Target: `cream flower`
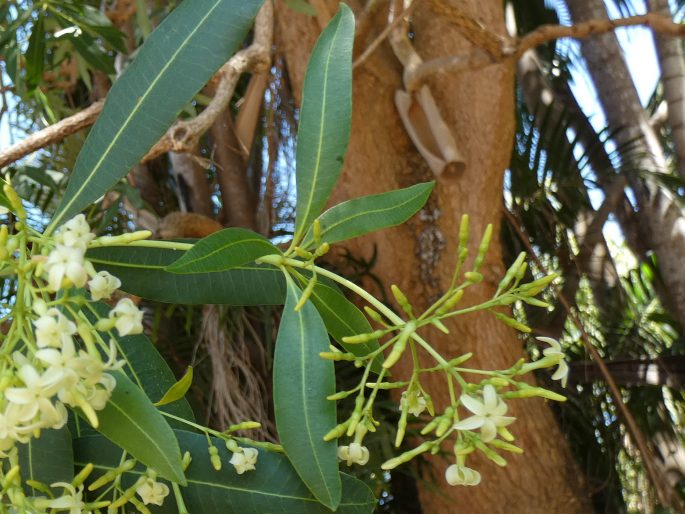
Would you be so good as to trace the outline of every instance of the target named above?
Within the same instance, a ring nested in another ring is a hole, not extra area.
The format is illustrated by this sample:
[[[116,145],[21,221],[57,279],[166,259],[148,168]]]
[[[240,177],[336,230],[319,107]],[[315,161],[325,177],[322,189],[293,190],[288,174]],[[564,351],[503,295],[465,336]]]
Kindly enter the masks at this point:
[[[258,450],[253,448],[243,448],[239,447],[238,451],[234,452],[229,462],[229,463],[233,465],[237,473],[241,475],[246,471],[256,470],[255,466],[258,458]]]
[[[67,511],[71,514],[81,514],[85,512],[86,505],[83,501],[83,486],[79,487],[77,491],[71,484],[61,482],[51,484],[51,487],[61,487],[65,489],[64,494],[57,498],[47,502],[47,507],[60,511]]]
[[[542,351],[543,355],[554,363],[558,364],[558,368],[552,376],[552,380],[560,380],[563,387],[566,387],[567,381],[568,379],[569,367],[565,360],[565,355],[560,344],[557,340],[547,337],[537,337],[536,339],[542,342],[545,342],[551,346]]]
[[[142,323],[143,317],[143,312],[137,308],[135,304],[128,297],[120,300],[114,308],[109,312],[109,317],[115,319],[115,327],[121,336],[125,336],[131,334],[139,334],[143,332],[143,327]]]
[[[156,481],[152,478],[147,478],[136,490],[136,492],[141,498],[145,505],[152,504],[159,506],[162,505],[165,498],[169,493],[169,489],[167,485]]]
[[[357,443],[353,442],[348,446],[342,446],[338,448],[337,454],[339,459],[346,462],[349,467],[353,464],[365,465],[369,459],[369,452],[367,448]]]
[[[76,325],[55,308],[51,308],[42,316],[33,322],[35,329],[36,342],[40,348],[51,347],[59,348],[76,333]]]
[[[85,250],[88,244],[95,236],[92,232],[83,214],[79,214],[63,225],[55,235],[55,239],[57,243],[65,246]]]
[[[94,278],[87,282],[90,289],[92,299],[96,301],[103,299],[109,299],[114,291],[121,286],[121,281],[106,271],[100,271]]]
[[[88,276],[84,260],[84,255],[83,250],[62,245],[57,245],[49,254],[45,269],[48,274],[48,284],[51,291],[55,292],[64,286],[72,286],[81,287],[85,286]]]
[[[453,428],[457,430],[472,430],[480,428],[482,441],[486,443],[494,440],[497,434],[497,428],[507,426],[513,422],[516,418],[504,416],[508,409],[507,405],[498,397],[497,392],[494,386],[487,384],[483,390],[483,400],[481,401],[465,394],[460,397],[461,403],[474,415],[456,423]]]
[[[477,486],[481,481],[481,476],[479,472],[470,468],[456,464],[452,464],[446,469],[445,476],[447,482],[453,486],[459,485],[466,486]]]
[[[21,407],[21,417],[25,422],[32,419],[40,413],[40,419],[51,425],[60,417],[50,398],[56,393],[59,386],[60,374],[50,370],[45,371],[42,375],[31,365],[23,365],[16,373],[26,387],[11,387],[6,389],[4,393],[7,400]]]
[[[405,404],[408,404],[408,412],[415,416],[419,416],[427,407],[427,403],[424,397],[420,395],[418,391],[415,390],[407,394],[407,390],[403,392],[400,402],[401,409],[405,408]]]

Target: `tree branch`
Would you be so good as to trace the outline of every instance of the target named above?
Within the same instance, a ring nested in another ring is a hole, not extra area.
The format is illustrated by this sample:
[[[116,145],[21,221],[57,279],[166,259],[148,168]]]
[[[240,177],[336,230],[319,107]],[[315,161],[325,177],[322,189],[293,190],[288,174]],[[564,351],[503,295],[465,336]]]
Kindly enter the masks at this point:
[[[564,38],[582,39],[594,35],[610,32],[621,27],[637,26],[642,25],[650,27],[654,32],[674,37],[685,37],[685,25],[676,23],[668,16],[652,13],[613,20],[589,20],[569,26],[555,25],[543,25],[523,37],[518,39],[515,52],[517,58],[527,50],[533,48],[549,41]]]
[[[29,136],[25,139],[0,152],[0,168],[18,160],[25,156],[49,145],[60,141],[84,128],[93,124],[100,113],[105,101],[99,101],[94,103],[84,110],[77,113],[43,129]]]
[[[612,20],[596,19],[584,21],[571,26],[555,25],[543,25],[520,38],[513,38],[494,33],[475,20],[467,16],[454,7],[443,4],[440,0],[428,0],[433,11],[448,18],[461,30],[464,37],[474,45],[475,51],[464,55],[442,57],[423,62],[405,75],[405,85],[409,91],[418,90],[429,76],[439,72],[449,72],[454,73],[474,70],[511,59],[518,60],[526,51],[552,40],[567,38],[581,39],[591,36],[610,32],[620,27],[639,26],[649,26],[654,32],[674,37],[685,37],[685,25],[676,23],[667,16],[653,13]]]
[[[270,62],[271,41],[273,22],[273,7],[271,2],[265,2],[258,14],[255,22],[254,39],[250,46],[236,53],[217,73],[213,80],[219,81],[214,98],[204,110],[194,119],[177,121],[143,158],[141,162],[145,162],[168,151],[183,152],[192,152],[201,137],[224,111],[228,105],[241,75],[248,71],[260,71],[269,66]],[[24,140],[0,152],[0,168],[1,168],[53,143],[60,141],[84,128],[94,124],[104,105],[104,101],[99,101],[80,112],[31,135]]]

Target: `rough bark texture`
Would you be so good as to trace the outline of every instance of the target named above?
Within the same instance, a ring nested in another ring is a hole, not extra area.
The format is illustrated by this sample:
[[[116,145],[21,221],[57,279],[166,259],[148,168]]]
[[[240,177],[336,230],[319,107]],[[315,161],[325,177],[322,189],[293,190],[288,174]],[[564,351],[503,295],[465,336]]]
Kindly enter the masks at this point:
[[[636,166],[626,174],[637,200],[638,212],[635,219],[641,235],[648,245],[657,255],[661,276],[665,284],[665,303],[677,318],[681,326],[685,327],[685,281],[682,271],[685,262],[685,220],[681,209],[668,192],[659,188],[652,179],[639,178],[636,171],[659,173],[666,169],[663,151],[642,107],[615,34],[609,33],[583,40],[581,47],[609,125],[624,156],[629,155]],[[567,2],[574,23],[590,19],[604,19],[609,18],[603,0],[572,0]]]
[[[354,242],[349,246],[358,255],[368,257],[374,244],[378,247],[378,262],[373,271],[388,285],[395,282],[422,308],[445,288],[451,276],[460,214],[470,213],[472,234],[481,234],[487,223],[494,222],[497,235],[502,209],[502,176],[509,159],[514,131],[514,65],[509,63],[470,73],[437,77],[429,84],[466,160],[466,170],[454,180],[439,183],[426,209],[410,223]],[[483,473],[483,484],[475,488],[451,488],[444,482],[443,471],[447,464],[434,457],[435,484],[440,490],[440,495],[423,488],[420,495],[425,514],[463,513],[586,513],[592,510],[579,482],[580,473],[548,408],[543,401],[510,402],[513,414],[519,418],[512,428],[526,454],[510,458],[507,468],[499,468],[489,461],[475,460],[471,463]],[[433,178],[429,169],[413,147],[402,126],[393,101],[395,91],[401,87],[402,69],[385,43],[355,71],[352,137],[343,173],[334,201],[403,187]],[[451,336],[427,333],[439,351],[449,356],[472,350],[478,356],[475,365],[490,368],[508,367],[522,356],[522,345],[512,330],[494,321],[492,316],[483,314],[450,323]],[[279,1],[277,12],[277,48],[284,54],[295,94],[299,100],[307,58],[319,31],[316,21],[290,11]],[[416,9],[412,27],[416,49],[425,59],[468,52],[470,47],[455,29],[422,5]],[[462,1],[459,7],[495,31],[503,31],[503,14],[498,0],[478,1]],[[492,248],[483,270],[488,279],[468,302],[482,301],[491,295],[503,270],[498,237],[494,237]],[[355,47],[358,55],[383,28],[385,12],[378,12],[373,27]],[[437,403],[445,405],[447,393],[443,382],[428,384]]]
[[[669,37],[653,32],[654,40],[660,64],[664,98],[668,107],[668,121],[671,131],[675,153],[676,167],[681,176],[685,176],[685,60],[681,39]],[[668,0],[647,0],[651,12],[671,17],[671,13]]]

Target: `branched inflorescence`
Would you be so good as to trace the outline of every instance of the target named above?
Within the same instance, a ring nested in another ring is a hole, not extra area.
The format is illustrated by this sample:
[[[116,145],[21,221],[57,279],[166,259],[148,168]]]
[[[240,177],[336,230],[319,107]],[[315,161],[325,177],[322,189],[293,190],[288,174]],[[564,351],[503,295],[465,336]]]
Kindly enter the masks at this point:
[[[522,358],[507,369],[490,371],[465,367],[473,353],[450,357],[442,356],[420,333],[423,327],[433,326],[445,333],[449,332],[442,320],[478,311],[490,311],[500,321],[522,332],[531,332],[528,326],[494,309],[520,302],[545,308],[549,305],[535,297],[555,279],[556,275],[545,276],[527,283],[522,283],[528,268],[523,252],[507,271],[492,298],[480,304],[460,307],[466,290],[484,279],[480,269],[489,247],[493,227],[486,229],[473,263],[467,271],[462,270],[468,257],[468,217],[464,216],[461,223],[456,265],[450,286],[440,298],[419,315],[405,294],[395,284],[390,288],[404,315],[400,316],[360,287],[329,271],[314,265],[314,260],[329,250],[324,242],[311,254],[295,247],[284,256],[271,256],[259,260],[277,265],[299,277],[298,268],[310,271],[311,277],[300,301],[300,306],[307,299],[319,274],[346,287],[366,301],[365,312],[380,327],[374,331],[342,338],[347,345],[381,341],[377,348],[365,355],[344,351],[333,345],[319,356],[334,361],[349,361],[364,370],[358,386],[328,396],[331,402],[354,396],[354,408],[348,418],[333,428],[325,436],[326,441],[348,437],[349,443],[339,446],[338,457],[348,465],[368,463],[370,451],[362,444],[367,433],[375,432],[380,423],[374,417],[374,403],[380,390],[401,391],[395,446],[401,447],[410,418],[420,426],[420,434],[426,438],[420,445],[383,463],[381,468],[390,470],[424,453],[438,454],[447,440],[451,440],[455,462],[446,469],[446,481],[452,485],[477,485],[482,480],[479,472],[466,466],[468,455],[477,450],[501,467],[507,463],[498,451],[521,453],[522,449],[513,444],[514,437],[508,428],[515,420],[508,413],[507,401],[516,398],[540,397],[563,402],[565,397],[544,388],[533,386],[522,380],[522,376],[541,368],[557,368],[552,377],[565,385],[568,369],[560,344],[556,340],[542,337],[536,339],[549,345],[539,360],[528,363]],[[437,412],[430,396],[422,384],[422,378],[433,373],[443,374],[451,402],[441,411]],[[388,372],[407,351],[414,366],[408,380],[390,380]],[[421,367],[418,352],[425,352],[435,362],[432,367]],[[466,375],[484,377],[478,382],[467,382]],[[374,379],[374,369],[380,358],[382,364]]]

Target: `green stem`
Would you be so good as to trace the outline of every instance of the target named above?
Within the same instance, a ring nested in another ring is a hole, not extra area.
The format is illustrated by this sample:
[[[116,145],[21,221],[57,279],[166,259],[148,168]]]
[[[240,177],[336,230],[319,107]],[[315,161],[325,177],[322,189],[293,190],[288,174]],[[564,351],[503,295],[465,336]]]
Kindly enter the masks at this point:
[[[349,289],[365,300],[374,307],[393,323],[399,326],[405,325],[405,321],[397,315],[388,307],[365,290],[352,282],[326,269],[313,265],[303,263],[298,260],[284,257],[277,255],[270,255],[259,258],[257,262],[271,264],[277,266],[282,266],[284,265],[296,268],[304,268],[311,269],[319,274],[332,280]],[[462,387],[467,385],[465,380],[455,371],[451,368],[446,360],[426,341],[420,336],[414,332],[410,336],[429,353],[433,359],[440,364],[446,366],[446,368]]]

